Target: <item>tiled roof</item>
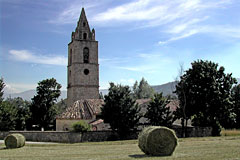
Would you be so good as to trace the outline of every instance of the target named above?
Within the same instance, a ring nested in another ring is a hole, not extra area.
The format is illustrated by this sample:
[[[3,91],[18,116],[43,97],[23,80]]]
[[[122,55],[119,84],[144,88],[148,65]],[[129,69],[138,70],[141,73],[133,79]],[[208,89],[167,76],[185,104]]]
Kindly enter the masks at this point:
[[[104,101],[101,99],[88,99],[84,100],[80,100],[76,101],[73,105],[67,108],[66,111],[61,114],[62,115],[57,116],[57,119],[81,119],[90,120],[94,118],[93,116],[96,115],[100,114],[102,105],[104,104]],[[151,100],[152,99],[140,99],[136,100],[136,102],[139,106],[141,108],[141,112],[144,113],[146,112],[147,108],[147,106]],[[166,106],[170,107],[170,110],[174,112],[179,105],[179,104],[178,100],[173,100]]]
[[[66,109],[67,110],[60,115],[56,117],[58,118],[56,119],[83,119],[88,120],[93,119],[93,116],[99,114],[101,111],[102,103],[103,105],[104,101],[100,99],[86,99],[84,100],[79,100],[75,102],[74,103],[74,104]]]

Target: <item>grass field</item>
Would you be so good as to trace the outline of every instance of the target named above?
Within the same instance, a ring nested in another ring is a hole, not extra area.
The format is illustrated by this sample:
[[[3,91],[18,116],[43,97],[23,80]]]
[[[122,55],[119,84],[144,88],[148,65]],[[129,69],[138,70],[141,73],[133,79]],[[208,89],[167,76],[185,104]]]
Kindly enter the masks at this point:
[[[222,136],[240,136],[240,130],[232,129],[234,130],[222,130],[221,133]]]
[[[172,156],[164,157],[149,157],[143,154],[138,147],[136,140],[126,141],[105,142],[91,143],[64,144],[27,144],[25,147],[17,149],[4,149],[4,144],[0,144],[0,160],[153,160],[157,159],[164,160],[240,160],[240,136],[224,136],[220,137],[214,137],[192,138],[179,139],[179,145],[175,152]]]

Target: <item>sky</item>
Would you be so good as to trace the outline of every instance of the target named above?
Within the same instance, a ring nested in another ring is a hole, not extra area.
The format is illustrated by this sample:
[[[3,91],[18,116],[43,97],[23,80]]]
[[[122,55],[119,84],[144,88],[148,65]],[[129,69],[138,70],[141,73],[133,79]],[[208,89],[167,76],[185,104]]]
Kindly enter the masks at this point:
[[[55,78],[62,86],[62,90],[66,90],[67,82],[67,58],[68,44],[71,40],[71,34],[76,28],[82,7],[84,7],[90,27],[95,29],[96,33],[96,39],[99,43],[100,88],[100,89],[107,89],[110,82],[126,85],[132,85],[136,80],[140,81],[143,76],[150,85],[157,85],[167,83],[175,80],[178,75],[181,64],[186,71],[191,66],[191,62],[195,61],[199,59],[212,61],[226,68],[225,73],[232,73],[233,77],[240,78],[240,0],[234,0],[130,0],[126,1],[118,0],[6,0],[0,0],[0,76],[4,78],[4,82],[6,83],[5,92],[10,93],[16,93],[36,88],[38,82],[48,78]]]

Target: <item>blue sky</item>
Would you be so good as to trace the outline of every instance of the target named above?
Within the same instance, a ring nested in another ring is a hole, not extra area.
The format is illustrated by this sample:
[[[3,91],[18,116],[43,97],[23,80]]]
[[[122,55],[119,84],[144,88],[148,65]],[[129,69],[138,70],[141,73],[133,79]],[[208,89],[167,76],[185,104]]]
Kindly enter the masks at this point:
[[[226,68],[226,73],[233,73],[233,77],[240,78],[240,0],[173,0],[169,1],[163,0],[131,0],[127,1],[113,0],[47,0],[0,0],[0,74],[7,85],[6,92],[19,92],[35,88],[38,82],[44,79],[54,77],[63,86],[62,89],[66,91],[67,77],[67,47],[71,37],[71,32],[75,30],[82,6],[84,8],[91,28],[95,28],[96,34],[96,39],[99,43],[100,83],[100,88],[107,88],[109,82],[121,83],[128,85],[132,85],[136,79],[138,81],[143,77],[152,85],[156,85],[166,83],[174,80],[178,74],[179,64],[183,64],[185,69],[189,68],[194,60],[200,59],[213,61]]]

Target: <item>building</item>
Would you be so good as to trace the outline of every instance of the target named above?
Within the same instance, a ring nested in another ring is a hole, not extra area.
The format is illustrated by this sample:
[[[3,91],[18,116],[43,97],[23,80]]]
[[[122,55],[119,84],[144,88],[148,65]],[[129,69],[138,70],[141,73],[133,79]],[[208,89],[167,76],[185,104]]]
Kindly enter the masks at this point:
[[[75,32],[72,32],[71,41],[68,45],[68,55],[67,78],[68,83],[67,90],[67,108],[65,112],[60,115],[56,118],[56,131],[69,130],[72,124],[77,121],[81,120],[85,120],[90,123],[92,123],[96,130],[97,130],[96,124],[103,123],[102,121],[97,121],[96,116],[100,111],[100,106],[102,106],[103,101],[99,99],[99,75],[98,52],[98,41],[95,40],[95,29],[90,30],[90,29],[84,9],[83,7],[76,27]]]
[[[71,42],[68,45],[68,66],[67,70],[68,74],[67,73],[68,78],[67,79],[68,83],[67,90],[67,107],[71,106],[76,101],[82,99],[99,99],[99,75],[98,52],[98,41],[95,40],[95,29],[90,30],[90,29],[85,12],[83,7],[81,13],[75,32],[72,32]]]

